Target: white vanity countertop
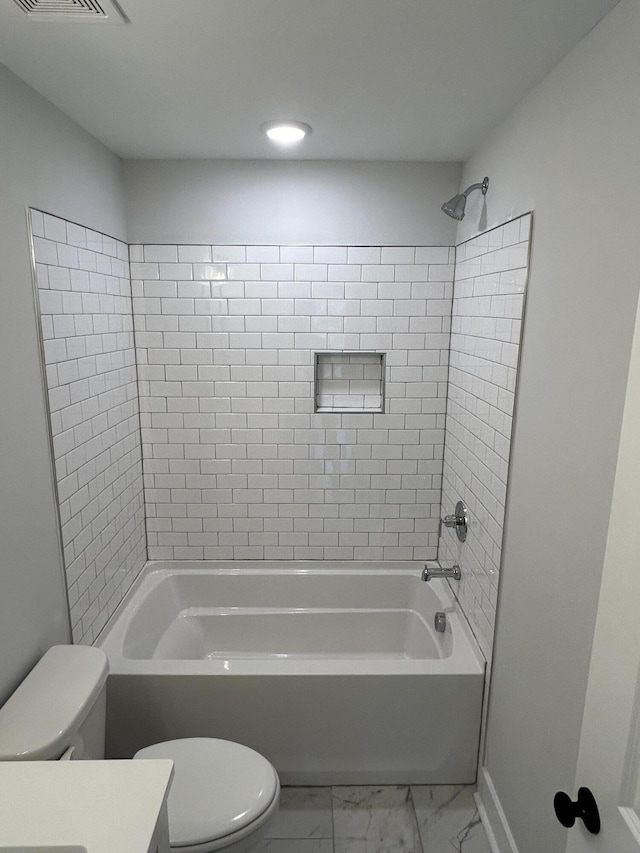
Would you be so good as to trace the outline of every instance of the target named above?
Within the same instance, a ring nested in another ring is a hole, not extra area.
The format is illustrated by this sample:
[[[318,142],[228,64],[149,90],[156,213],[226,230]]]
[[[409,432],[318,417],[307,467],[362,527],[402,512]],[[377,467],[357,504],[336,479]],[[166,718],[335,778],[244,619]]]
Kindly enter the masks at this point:
[[[0,762],[0,851],[32,847],[47,848],[79,846],[93,853],[147,853],[161,811],[166,799],[173,772],[173,762],[166,760]]]

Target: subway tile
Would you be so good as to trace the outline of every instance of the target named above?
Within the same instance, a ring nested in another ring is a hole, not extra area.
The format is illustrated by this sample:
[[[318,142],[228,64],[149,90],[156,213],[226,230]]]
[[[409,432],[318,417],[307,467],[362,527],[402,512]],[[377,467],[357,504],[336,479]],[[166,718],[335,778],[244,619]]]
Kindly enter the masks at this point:
[[[326,264],[317,264],[294,264],[294,279],[297,281],[308,281],[312,282],[317,281],[326,281],[328,276],[328,269]]]
[[[519,218],[508,223],[495,231],[502,231],[502,246],[505,247],[511,246],[520,242],[520,223]]]
[[[260,263],[229,263],[227,266],[227,278],[231,281],[258,280],[260,277]]]
[[[310,299],[311,295],[311,282],[281,281],[278,284],[278,297],[283,298]]]
[[[389,247],[382,247],[381,256],[381,260],[383,264],[394,264],[413,265],[415,262],[416,247],[410,246],[399,247],[391,246]]]
[[[31,208],[30,211],[30,216],[31,232],[33,236],[44,237],[44,215],[41,211]]]
[[[62,294],[56,291],[45,289],[39,291],[39,304],[41,315],[54,315],[62,313]]]
[[[361,300],[353,299],[344,299],[342,300],[333,300],[327,301],[327,310],[323,312],[320,310],[311,312],[312,314],[321,313],[328,313],[332,315],[345,316],[359,316],[363,310],[363,305]],[[319,307],[323,304],[323,300],[317,300]]]
[[[394,281],[395,277],[395,266],[390,264],[362,264],[361,276],[363,282],[377,282]]]
[[[143,246],[143,257],[145,262],[164,263],[178,263],[178,247],[174,245],[150,245],[148,244]]]
[[[278,285],[277,281],[269,281],[259,280],[261,281],[249,282],[245,282],[244,295],[247,297],[254,297],[270,299],[274,299],[278,297]]]
[[[161,279],[178,280],[176,279],[187,280],[193,279],[194,265],[183,263],[159,263],[159,278]]]
[[[198,280],[206,280],[214,282],[222,281],[226,281],[228,276],[228,268],[226,264],[220,263],[195,263],[191,265],[177,265],[182,268],[190,270],[190,274],[184,276],[176,273],[175,277],[180,279],[184,278]]]
[[[35,261],[39,264],[44,264],[54,266],[58,266],[58,258],[57,245],[54,241],[48,240],[43,237],[38,237],[34,236],[33,241]]]
[[[159,265],[154,263],[136,262],[132,262],[130,265],[130,273],[132,278],[146,280],[159,279],[160,277]],[[173,276],[169,276],[169,278],[173,278]]]
[[[280,263],[291,263],[295,264],[300,263],[313,263],[314,257],[314,246],[280,246]]]
[[[71,290],[71,273],[78,274],[80,271],[57,266],[51,266],[47,268],[48,270],[48,275],[45,281],[45,287],[48,280],[48,287],[52,290]]]
[[[294,278],[294,264],[290,263],[261,263],[260,270],[260,278],[262,282],[288,280]]]
[[[415,254],[415,263],[419,265],[444,264],[448,264],[453,262],[451,255],[451,249],[447,246],[442,247],[416,247]]]
[[[315,246],[313,250],[313,263],[340,264],[345,264],[347,261],[347,246]]]
[[[344,289],[344,294],[347,299],[375,299],[382,298],[379,289],[380,285],[372,281],[363,282],[359,281],[351,281],[345,280]]]
[[[211,259],[213,263],[242,264],[246,262],[246,247],[238,245],[211,245]]]
[[[348,246],[347,251],[347,262],[350,264],[379,264],[381,261],[381,247]]]
[[[268,264],[275,263],[279,263],[280,257],[280,253],[279,246],[270,246],[261,245],[257,246],[246,246],[246,258],[248,263],[263,263]]]
[[[41,214],[43,222],[44,232],[44,236],[49,240],[63,244],[67,244],[67,224],[65,220],[48,214]]]
[[[177,296],[181,298],[207,298],[211,297],[211,285],[209,281],[199,280],[194,281],[179,281],[176,283],[177,287]],[[200,276],[194,276],[196,279]]]
[[[345,294],[345,286],[343,282],[312,282],[311,295],[313,299],[336,299],[340,300],[344,298]]]
[[[263,315],[277,315],[280,317],[291,317],[294,312],[294,300],[278,298],[279,299],[262,299],[261,302],[260,310]]]
[[[145,281],[143,287],[143,292],[145,297],[177,297],[178,293],[177,284],[175,281]]]
[[[205,245],[185,245],[177,247],[177,261],[181,263],[212,263],[212,250],[211,246]]]

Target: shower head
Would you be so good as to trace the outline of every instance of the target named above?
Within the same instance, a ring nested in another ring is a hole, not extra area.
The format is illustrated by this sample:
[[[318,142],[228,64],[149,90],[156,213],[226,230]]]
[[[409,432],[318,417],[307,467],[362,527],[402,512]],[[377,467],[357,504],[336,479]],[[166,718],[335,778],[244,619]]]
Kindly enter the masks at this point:
[[[488,177],[485,177],[482,182],[473,184],[467,188],[464,192],[456,195],[451,199],[443,204],[441,208],[447,215],[457,220],[463,220],[465,213],[466,200],[469,194],[476,189],[481,189],[483,196],[487,192],[489,181]]]
[[[443,204],[441,208],[447,215],[457,220],[462,220],[465,214],[466,196],[463,194],[458,194],[451,199]]]

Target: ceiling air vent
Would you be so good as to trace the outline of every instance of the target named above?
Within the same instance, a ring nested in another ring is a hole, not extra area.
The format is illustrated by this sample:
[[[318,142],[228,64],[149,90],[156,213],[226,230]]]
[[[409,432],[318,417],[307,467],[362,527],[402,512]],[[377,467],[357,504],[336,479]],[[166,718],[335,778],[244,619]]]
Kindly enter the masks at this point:
[[[33,21],[53,22],[124,23],[128,20],[118,4],[115,0],[13,0]]]

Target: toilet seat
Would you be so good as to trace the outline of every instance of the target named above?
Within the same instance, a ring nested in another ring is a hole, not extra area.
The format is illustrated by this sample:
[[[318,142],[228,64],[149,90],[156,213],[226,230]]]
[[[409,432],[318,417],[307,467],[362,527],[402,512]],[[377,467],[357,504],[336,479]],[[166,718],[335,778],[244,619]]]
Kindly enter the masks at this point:
[[[248,747],[228,741],[209,738],[187,738],[155,744],[142,749],[135,754],[134,759],[170,759],[174,761],[175,773],[168,799],[170,846],[184,853],[203,853],[228,847],[251,834],[265,822],[277,808],[279,796],[279,783],[275,769],[264,757]]]

